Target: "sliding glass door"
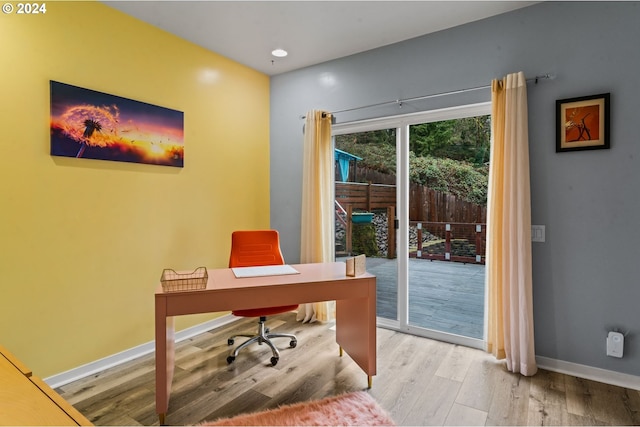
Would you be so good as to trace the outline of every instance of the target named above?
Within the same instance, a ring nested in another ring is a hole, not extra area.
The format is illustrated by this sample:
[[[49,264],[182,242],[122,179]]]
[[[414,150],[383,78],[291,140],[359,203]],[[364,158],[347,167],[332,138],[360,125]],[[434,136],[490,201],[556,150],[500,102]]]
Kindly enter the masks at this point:
[[[462,173],[466,179],[479,170],[488,167],[488,141],[480,141],[469,147],[473,122],[483,126],[489,124],[490,104],[484,103],[452,109],[432,111],[345,124],[333,125],[336,148],[336,252],[338,259],[362,253],[367,254],[367,270],[377,276],[378,294],[377,314],[379,326],[474,347],[482,347],[484,335],[484,252],[486,224],[478,203],[465,204],[462,196],[449,188],[439,186],[429,176],[439,176],[442,183],[457,181],[456,173]],[[463,159],[446,159],[437,149],[478,154],[473,163]],[[362,226],[359,218],[360,214],[371,214],[371,224]],[[474,208],[480,213],[477,217],[469,214]],[[458,124],[457,119],[465,119],[470,123]],[[375,248],[362,243],[375,241]]]

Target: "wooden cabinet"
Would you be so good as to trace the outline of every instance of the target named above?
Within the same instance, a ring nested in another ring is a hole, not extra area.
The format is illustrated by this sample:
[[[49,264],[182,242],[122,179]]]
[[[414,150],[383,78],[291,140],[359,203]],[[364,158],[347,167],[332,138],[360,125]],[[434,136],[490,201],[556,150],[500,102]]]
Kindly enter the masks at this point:
[[[16,426],[29,425],[48,426],[53,425],[62,426],[93,425],[84,416],[46,384],[43,380],[33,375],[31,371],[0,345],[0,425],[9,425]]]

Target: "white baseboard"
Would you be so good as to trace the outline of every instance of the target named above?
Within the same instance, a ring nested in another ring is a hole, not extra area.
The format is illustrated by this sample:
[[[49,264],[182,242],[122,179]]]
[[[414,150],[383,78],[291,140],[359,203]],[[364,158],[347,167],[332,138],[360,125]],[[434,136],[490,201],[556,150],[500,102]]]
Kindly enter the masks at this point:
[[[549,358],[540,356],[536,356],[536,361],[539,368],[555,372],[561,373],[608,384],[636,390],[640,390],[640,376],[631,375],[589,366]]]
[[[60,387],[69,383],[91,375],[140,357],[153,352],[155,349],[155,342],[151,341],[140,345],[72,369],[68,371],[45,378],[44,381],[53,389]],[[176,342],[182,341],[205,332],[225,325],[239,319],[231,314],[223,316],[183,330],[176,332],[175,337]]]

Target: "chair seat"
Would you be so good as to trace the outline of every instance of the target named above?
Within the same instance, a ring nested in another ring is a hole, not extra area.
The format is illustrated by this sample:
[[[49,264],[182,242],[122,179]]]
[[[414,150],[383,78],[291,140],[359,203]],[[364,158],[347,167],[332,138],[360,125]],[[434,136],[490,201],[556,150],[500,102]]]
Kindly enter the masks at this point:
[[[272,307],[240,310],[236,310],[232,311],[232,315],[243,317],[258,317],[269,316],[286,312],[294,310],[298,308],[298,304],[294,305]]]

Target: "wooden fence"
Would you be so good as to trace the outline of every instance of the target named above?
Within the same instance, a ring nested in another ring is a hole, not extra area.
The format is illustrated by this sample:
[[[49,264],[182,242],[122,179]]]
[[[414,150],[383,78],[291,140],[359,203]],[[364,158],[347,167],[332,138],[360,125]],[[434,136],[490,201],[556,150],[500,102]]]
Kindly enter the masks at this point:
[[[460,199],[453,195],[440,192],[421,185],[411,184],[410,188],[409,203],[409,217],[411,221],[445,222],[468,223],[486,223],[486,206],[480,205]]]
[[[409,207],[409,221],[447,222],[466,223],[486,223],[486,207],[462,200],[454,196],[433,190],[421,185],[412,184],[410,188]],[[377,209],[385,209],[389,207],[396,207],[396,186],[388,184],[354,183],[349,182],[335,182],[335,199],[345,210],[349,207],[358,210],[371,211]]]
[[[477,263],[484,264],[486,245],[486,207],[462,200],[454,196],[433,190],[421,185],[414,184],[410,185],[409,209],[410,228],[415,227],[417,235],[417,246],[410,248],[410,257]],[[360,210],[371,212],[375,210],[387,210],[387,258],[395,258],[396,237],[393,220],[396,212],[396,186],[392,184],[382,184],[343,182],[336,182],[335,187],[336,205],[344,210],[344,223],[346,227],[346,243],[347,253],[351,248],[351,213]]]
[[[349,206],[356,210],[362,210],[370,212],[375,209],[385,209],[391,206],[396,207],[396,185],[363,183],[341,182],[336,182],[335,187],[335,200],[346,210]]]

